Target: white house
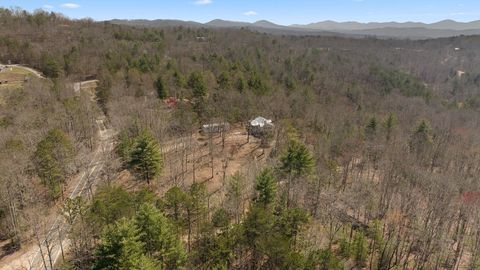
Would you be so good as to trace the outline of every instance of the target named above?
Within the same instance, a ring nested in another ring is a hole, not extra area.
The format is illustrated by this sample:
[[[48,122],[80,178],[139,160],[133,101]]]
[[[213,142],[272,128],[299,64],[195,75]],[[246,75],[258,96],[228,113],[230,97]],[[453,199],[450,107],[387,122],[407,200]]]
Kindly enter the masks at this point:
[[[260,116],[248,122],[248,133],[254,136],[260,136],[264,134],[266,132],[273,129],[274,127],[273,121]]]

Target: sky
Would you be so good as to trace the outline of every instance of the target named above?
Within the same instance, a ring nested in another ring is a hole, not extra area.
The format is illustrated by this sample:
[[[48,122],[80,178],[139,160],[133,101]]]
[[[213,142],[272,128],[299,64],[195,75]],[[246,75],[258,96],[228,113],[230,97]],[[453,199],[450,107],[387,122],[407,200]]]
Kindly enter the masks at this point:
[[[125,19],[169,19],[190,20],[200,22],[207,22],[214,19],[220,19],[253,22],[259,20],[267,20],[283,25],[312,23],[326,20],[343,21],[378,22],[395,21],[399,22],[412,21],[429,23],[449,19],[466,22],[480,19],[480,0],[137,0],[131,1],[109,0],[0,0],[0,6],[5,8],[18,7],[30,11],[37,9],[42,9],[61,13],[71,18],[92,18],[96,20]]]

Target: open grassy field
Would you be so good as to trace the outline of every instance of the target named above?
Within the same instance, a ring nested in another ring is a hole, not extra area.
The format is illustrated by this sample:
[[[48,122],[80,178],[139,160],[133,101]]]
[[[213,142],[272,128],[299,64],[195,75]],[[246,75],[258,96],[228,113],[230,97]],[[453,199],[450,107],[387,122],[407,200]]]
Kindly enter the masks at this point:
[[[0,73],[0,89],[2,88],[9,87],[7,88],[13,87],[17,87],[21,86],[30,72],[21,68],[17,67],[8,67]]]
[[[17,89],[22,87],[26,79],[29,77],[38,76],[27,68],[22,67],[18,66],[10,66],[0,72],[0,106],[5,105],[5,101],[1,90],[12,89]]]
[[[0,89],[21,87],[25,81],[26,80],[30,77],[38,77],[39,75],[30,69],[25,67],[19,66],[9,66],[4,69],[4,70],[0,72]]]
[[[14,74],[33,75],[33,73],[29,70],[23,67],[17,66],[12,66],[8,68],[9,71]]]

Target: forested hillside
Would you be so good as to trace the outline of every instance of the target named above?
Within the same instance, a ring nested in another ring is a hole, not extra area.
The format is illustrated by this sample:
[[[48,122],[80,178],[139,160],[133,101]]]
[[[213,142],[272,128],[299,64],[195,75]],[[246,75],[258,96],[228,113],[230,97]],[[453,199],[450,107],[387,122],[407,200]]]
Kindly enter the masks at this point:
[[[71,244],[57,264],[60,269],[478,269],[480,265],[480,185],[479,180],[480,37],[475,36],[417,41],[403,40],[351,39],[340,37],[270,35],[243,29],[138,28],[88,20],[72,20],[53,13],[0,9],[0,63],[22,64],[39,70],[48,78],[27,80],[21,87],[0,89],[0,265],[36,241],[41,229],[37,224],[49,224],[50,217],[60,213],[71,226],[66,236]],[[109,126],[116,131],[115,148],[105,161],[97,186],[85,197],[71,198],[65,195],[77,174],[86,167],[99,143],[96,120],[104,113]],[[245,122],[261,115],[273,120],[275,129],[257,138],[246,135]],[[87,93],[75,94],[72,85],[76,82],[98,78],[94,99]],[[198,133],[202,125],[229,121],[232,130],[210,135]]]

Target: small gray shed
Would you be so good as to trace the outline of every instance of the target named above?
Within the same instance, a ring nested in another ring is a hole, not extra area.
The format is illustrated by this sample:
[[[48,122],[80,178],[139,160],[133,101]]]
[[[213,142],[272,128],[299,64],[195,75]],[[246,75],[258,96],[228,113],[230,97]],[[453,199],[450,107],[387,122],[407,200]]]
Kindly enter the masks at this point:
[[[227,122],[221,122],[223,123],[218,123],[206,124],[202,126],[202,132],[205,134],[218,133],[225,132],[230,130],[230,124]]]

